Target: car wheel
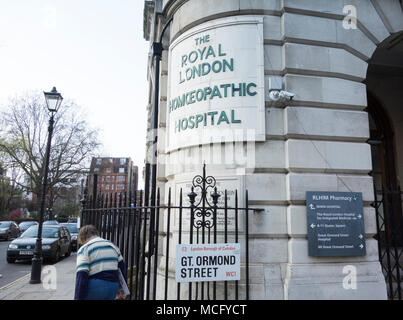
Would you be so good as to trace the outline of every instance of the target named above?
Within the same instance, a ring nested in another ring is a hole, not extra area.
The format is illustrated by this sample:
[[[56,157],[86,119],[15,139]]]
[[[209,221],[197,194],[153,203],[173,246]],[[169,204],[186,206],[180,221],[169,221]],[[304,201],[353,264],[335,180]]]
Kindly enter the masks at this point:
[[[7,257],[7,262],[10,263],[15,263],[15,261],[16,259],[11,258]]]
[[[53,256],[51,260],[52,260],[52,263],[57,263],[60,259],[60,248],[57,248],[55,255]]]
[[[71,255],[71,251],[72,251],[71,245],[70,245],[67,252],[66,251],[65,257],[69,257]]]

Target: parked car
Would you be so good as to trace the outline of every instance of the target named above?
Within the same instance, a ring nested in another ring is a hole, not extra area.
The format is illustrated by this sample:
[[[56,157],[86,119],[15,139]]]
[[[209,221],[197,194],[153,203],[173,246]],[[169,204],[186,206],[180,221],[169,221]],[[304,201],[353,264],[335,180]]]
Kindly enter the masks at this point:
[[[71,236],[72,249],[75,250],[77,250],[77,239],[79,231],[79,228],[78,228],[76,223],[62,223],[61,225],[65,226],[69,231]]]
[[[72,218],[70,217],[67,222],[68,223],[77,223],[77,218]]]
[[[34,221],[24,221],[22,222],[18,225],[20,229],[21,233],[25,232],[29,227],[34,225],[38,225],[38,222]]]
[[[21,233],[20,230],[20,229],[16,223],[12,221],[0,221],[0,239],[10,240],[11,238],[15,238],[19,237]]]
[[[60,225],[44,225],[42,229],[42,253],[44,260],[49,260],[53,263],[59,261],[62,256],[68,257],[71,253],[72,248],[71,245],[71,237],[67,228]],[[9,245],[7,251],[7,262],[13,263],[17,260],[28,260],[32,259],[38,232],[38,226],[31,226],[18,238],[12,241]]]
[[[44,225],[59,225],[59,222],[56,220],[46,220],[48,221],[44,221],[43,224]]]

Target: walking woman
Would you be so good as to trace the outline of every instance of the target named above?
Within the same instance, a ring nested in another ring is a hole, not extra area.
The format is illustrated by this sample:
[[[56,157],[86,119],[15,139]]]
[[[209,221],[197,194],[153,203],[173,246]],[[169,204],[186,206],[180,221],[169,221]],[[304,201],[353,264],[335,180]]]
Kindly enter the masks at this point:
[[[81,228],[78,235],[78,242],[82,245],[77,254],[76,282],[75,293],[75,300],[114,300],[119,290],[119,269],[126,280],[126,267],[122,256],[119,249],[112,242],[99,237],[97,229],[92,225],[86,225]]]

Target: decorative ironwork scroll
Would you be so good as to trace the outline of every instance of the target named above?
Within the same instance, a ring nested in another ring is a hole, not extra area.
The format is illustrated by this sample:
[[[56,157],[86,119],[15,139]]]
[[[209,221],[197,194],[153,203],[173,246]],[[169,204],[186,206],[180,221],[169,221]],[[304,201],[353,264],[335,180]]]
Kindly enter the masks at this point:
[[[191,205],[192,210],[190,214],[194,215],[190,218],[193,220],[193,225],[196,229],[205,228],[210,229],[214,226],[216,222],[215,216],[217,207],[218,199],[220,196],[217,192],[216,183],[216,179],[212,176],[206,176],[206,166],[204,163],[203,170],[203,175],[198,175],[193,178],[192,184],[191,191],[188,195]],[[195,189],[200,191],[200,197],[196,202],[196,198],[198,195],[195,191]],[[210,195],[212,199],[212,203],[209,201],[208,194],[209,189],[212,191]]]

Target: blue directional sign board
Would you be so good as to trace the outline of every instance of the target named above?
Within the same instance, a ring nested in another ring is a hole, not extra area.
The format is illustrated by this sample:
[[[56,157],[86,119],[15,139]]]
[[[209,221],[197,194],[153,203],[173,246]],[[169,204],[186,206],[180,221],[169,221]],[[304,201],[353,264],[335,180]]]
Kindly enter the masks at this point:
[[[366,255],[365,232],[362,197],[362,193],[346,192],[317,192],[306,192],[307,218],[308,240],[308,246],[309,256],[325,257],[328,256],[361,256]]]

